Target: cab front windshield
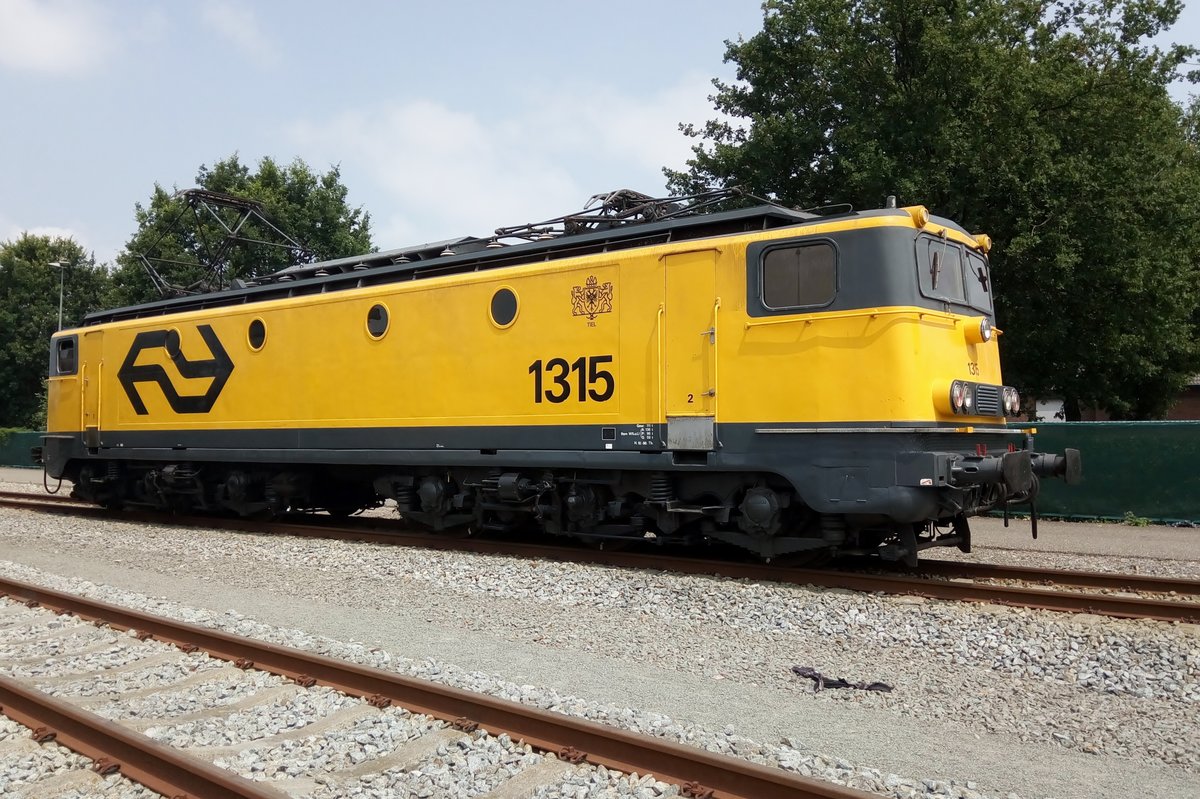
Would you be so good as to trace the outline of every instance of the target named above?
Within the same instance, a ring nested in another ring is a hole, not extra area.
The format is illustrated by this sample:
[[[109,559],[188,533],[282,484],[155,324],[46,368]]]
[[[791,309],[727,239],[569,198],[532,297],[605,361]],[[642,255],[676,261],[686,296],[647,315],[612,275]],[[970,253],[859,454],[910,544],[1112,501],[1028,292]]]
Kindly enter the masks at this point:
[[[990,274],[986,258],[976,251],[944,237],[936,236],[922,236],[918,243],[917,261],[921,293],[924,297],[962,306],[967,306],[990,317],[993,315]]]

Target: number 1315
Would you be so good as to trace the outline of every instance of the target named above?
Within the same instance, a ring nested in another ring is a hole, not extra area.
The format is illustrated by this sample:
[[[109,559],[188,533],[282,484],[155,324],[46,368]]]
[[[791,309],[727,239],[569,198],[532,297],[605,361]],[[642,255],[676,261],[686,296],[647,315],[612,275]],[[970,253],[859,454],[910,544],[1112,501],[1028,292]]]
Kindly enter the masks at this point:
[[[612,373],[600,365],[613,362],[613,355],[597,355],[579,358],[569,363],[565,358],[554,358],[544,362],[541,358],[533,362],[527,371],[534,376],[535,403],[545,402],[562,403],[574,396],[579,402],[590,400],[602,402],[611,398],[616,387]],[[551,388],[544,387],[548,381]]]

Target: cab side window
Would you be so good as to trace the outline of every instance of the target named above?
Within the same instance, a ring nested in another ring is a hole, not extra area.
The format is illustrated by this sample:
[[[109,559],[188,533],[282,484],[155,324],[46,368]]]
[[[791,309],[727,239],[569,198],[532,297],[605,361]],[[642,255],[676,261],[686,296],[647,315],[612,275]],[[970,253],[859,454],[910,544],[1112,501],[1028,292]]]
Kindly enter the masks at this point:
[[[827,242],[815,242],[800,246],[782,247],[769,250],[764,254],[762,262],[762,299],[765,306],[771,310],[821,306],[827,305],[834,299],[837,289],[837,260],[835,247]]]
[[[72,336],[56,340],[53,375],[67,375],[76,374],[78,367],[77,337]]]

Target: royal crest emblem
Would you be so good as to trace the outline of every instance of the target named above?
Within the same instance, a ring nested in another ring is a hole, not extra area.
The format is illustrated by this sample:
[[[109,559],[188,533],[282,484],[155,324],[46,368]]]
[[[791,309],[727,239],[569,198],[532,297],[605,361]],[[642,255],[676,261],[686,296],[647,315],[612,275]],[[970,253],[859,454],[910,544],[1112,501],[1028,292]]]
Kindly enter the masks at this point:
[[[612,282],[599,283],[597,278],[593,275],[586,278],[584,286],[576,286],[572,288],[572,315],[577,316],[586,316],[589,321],[594,321],[599,313],[611,313],[614,291]]]

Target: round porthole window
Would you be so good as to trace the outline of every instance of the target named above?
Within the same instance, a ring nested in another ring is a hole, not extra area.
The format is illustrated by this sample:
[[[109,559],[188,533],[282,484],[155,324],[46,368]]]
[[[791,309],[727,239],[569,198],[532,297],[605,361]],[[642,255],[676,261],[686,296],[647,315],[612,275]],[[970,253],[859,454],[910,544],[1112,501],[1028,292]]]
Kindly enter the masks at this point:
[[[514,292],[506,287],[496,291],[491,300],[490,312],[492,323],[501,328],[506,328],[512,325],[518,313],[518,299]]]
[[[250,324],[248,330],[248,342],[252,350],[257,351],[261,350],[265,343],[265,325],[261,319],[254,319]]]
[[[389,317],[387,309],[383,304],[375,304],[369,311],[367,317],[367,331],[372,338],[379,339],[383,337],[388,330],[389,322]]]

